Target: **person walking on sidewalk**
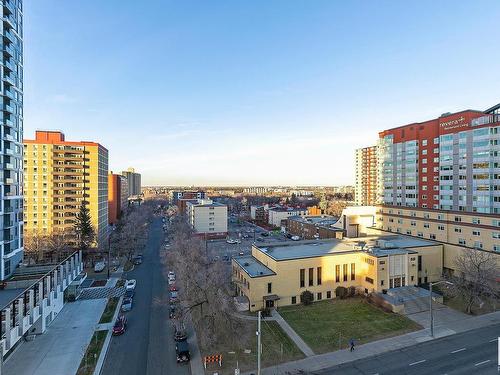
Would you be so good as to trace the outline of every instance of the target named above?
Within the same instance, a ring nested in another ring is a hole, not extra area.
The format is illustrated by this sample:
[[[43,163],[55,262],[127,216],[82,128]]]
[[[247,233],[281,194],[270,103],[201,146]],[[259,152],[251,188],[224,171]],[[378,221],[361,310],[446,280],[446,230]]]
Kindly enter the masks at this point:
[[[351,338],[349,342],[350,348],[350,350],[351,352],[355,350],[355,343],[354,338]]]

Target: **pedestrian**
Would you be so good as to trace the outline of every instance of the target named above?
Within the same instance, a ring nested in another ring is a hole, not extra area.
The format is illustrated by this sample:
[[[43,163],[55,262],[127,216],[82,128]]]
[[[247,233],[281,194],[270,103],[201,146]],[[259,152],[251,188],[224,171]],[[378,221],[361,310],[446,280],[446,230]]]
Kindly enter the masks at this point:
[[[350,348],[351,353],[353,350],[354,352],[355,347],[355,343],[354,338],[351,338],[349,342]]]

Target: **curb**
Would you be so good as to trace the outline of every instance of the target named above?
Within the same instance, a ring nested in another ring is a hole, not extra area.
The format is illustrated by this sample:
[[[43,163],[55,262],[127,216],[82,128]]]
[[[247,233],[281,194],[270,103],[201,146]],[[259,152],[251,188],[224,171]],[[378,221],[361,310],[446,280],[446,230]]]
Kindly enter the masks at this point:
[[[107,355],[107,353],[111,339],[112,333],[112,326],[111,324],[111,329],[108,329],[108,331],[107,335],[100,352],[99,356],[93,375],[100,375],[105,360]],[[115,322],[118,315],[120,313],[123,296],[121,296],[118,302],[117,307],[113,316],[111,323],[112,324]]]

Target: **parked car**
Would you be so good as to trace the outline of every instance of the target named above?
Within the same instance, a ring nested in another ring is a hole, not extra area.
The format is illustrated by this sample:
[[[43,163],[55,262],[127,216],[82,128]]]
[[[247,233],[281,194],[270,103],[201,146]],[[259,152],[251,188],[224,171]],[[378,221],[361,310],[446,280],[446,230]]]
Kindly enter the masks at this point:
[[[295,241],[299,241],[300,240],[300,236],[295,235],[291,237],[291,240]]]
[[[240,256],[243,256],[244,254],[243,250],[242,252],[241,250],[239,253]]]
[[[169,311],[169,318],[171,319],[175,318],[177,313],[177,309],[175,305],[174,304],[170,304]]]
[[[189,347],[187,341],[180,341],[176,343],[176,349],[177,363],[182,363],[189,362],[190,360],[190,356]]]
[[[176,285],[174,284],[169,286],[169,291],[178,291],[178,289]]]
[[[262,231],[261,236],[266,237],[270,236],[269,235],[269,233],[267,232],[263,232]]]
[[[105,262],[103,261],[101,262],[97,262],[94,267],[94,270],[96,273],[101,272],[104,270],[105,266]]]
[[[129,297],[125,297],[122,302],[121,311],[126,312],[126,311],[130,311],[132,308],[133,302],[133,298]]]
[[[236,244],[238,243],[237,240],[233,239],[228,239],[227,238],[226,243],[231,244]]]
[[[176,276],[174,272],[173,271],[169,271],[168,274],[168,279],[174,281],[176,280]]]
[[[142,258],[142,257],[137,256],[132,259],[132,263],[135,265],[139,265],[141,264],[143,259]]]
[[[169,299],[170,303],[174,303],[178,301],[178,292],[176,291],[172,291],[171,290]]]
[[[226,255],[223,256],[223,260],[227,262],[228,261],[230,261],[230,256],[226,254]]]
[[[176,322],[174,325],[174,340],[177,341],[183,341],[187,339],[187,334],[184,323],[180,322]]]
[[[126,284],[125,285],[127,291],[130,290],[135,290],[136,284],[136,280],[134,279],[130,279],[132,280],[127,280]]]
[[[135,291],[133,290],[126,290],[125,295],[124,293],[124,298],[133,298],[135,293]]]
[[[122,315],[118,317],[113,327],[112,334],[115,335],[120,335],[124,333],[126,329],[127,325],[127,320],[125,316],[123,315]]]

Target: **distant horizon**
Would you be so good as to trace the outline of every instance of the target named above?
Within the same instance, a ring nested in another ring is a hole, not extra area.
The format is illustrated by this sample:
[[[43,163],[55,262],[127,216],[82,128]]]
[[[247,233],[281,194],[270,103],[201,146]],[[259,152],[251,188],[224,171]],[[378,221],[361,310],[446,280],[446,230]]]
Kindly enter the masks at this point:
[[[156,187],[175,188],[188,188],[192,189],[197,188],[216,187],[239,188],[261,188],[259,187],[268,188],[325,188],[346,187],[350,187],[354,188],[354,185],[244,185],[232,184],[234,185],[228,184],[230,185],[142,185],[142,188]]]

